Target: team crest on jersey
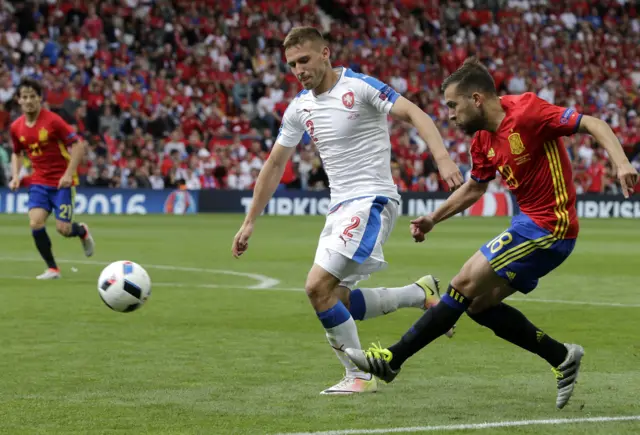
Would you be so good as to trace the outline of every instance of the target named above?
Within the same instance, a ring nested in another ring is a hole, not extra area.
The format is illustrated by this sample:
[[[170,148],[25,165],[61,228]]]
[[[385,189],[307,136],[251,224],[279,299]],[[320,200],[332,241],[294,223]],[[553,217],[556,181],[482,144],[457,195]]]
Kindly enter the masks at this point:
[[[351,91],[346,92],[342,97],[342,101],[345,107],[349,109],[353,108],[355,101],[355,97],[353,92]]]
[[[23,136],[22,135],[19,139],[21,143],[22,141],[22,143],[26,142],[26,138]]]
[[[490,148],[490,149],[487,154],[487,158],[491,159],[492,158],[495,156],[495,152],[493,148]]]
[[[523,142],[519,133],[513,133],[507,137],[510,144],[510,147],[512,154],[517,155],[522,154],[525,150],[525,146]]]
[[[39,130],[39,141],[42,142],[47,142],[48,140],[48,131],[44,128],[43,128]]]

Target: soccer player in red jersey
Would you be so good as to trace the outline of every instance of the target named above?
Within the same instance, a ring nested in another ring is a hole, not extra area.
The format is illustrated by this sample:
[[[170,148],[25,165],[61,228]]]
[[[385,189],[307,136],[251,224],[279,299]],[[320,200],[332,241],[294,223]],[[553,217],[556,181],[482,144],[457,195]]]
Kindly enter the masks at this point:
[[[563,408],[572,396],[584,350],[578,344],[563,344],[553,339],[534,325],[518,310],[501,301],[517,291],[527,294],[536,287],[539,279],[558,267],[572,253],[579,230],[576,208],[576,194],[572,179],[571,162],[560,138],[578,132],[591,134],[607,151],[618,172],[618,176],[625,197],[631,195],[638,180],[638,173],[631,165],[615,135],[604,121],[550,104],[531,93],[499,97],[488,69],[471,57],[464,65],[445,80],[442,86],[450,118],[466,133],[474,136],[471,148],[472,164],[471,179],[455,192],[432,214],[412,221],[410,229],[415,242],[422,242],[436,224],[467,209],[485,194],[488,182],[499,171],[518,203],[522,212],[513,218],[510,228],[485,244],[466,263],[452,280],[446,293],[438,304],[427,311],[398,342],[386,349],[376,346],[368,350],[350,349],[344,350],[358,367],[389,382],[394,379],[407,359],[451,328],[465,311],[477,323],[492,330],[498,336],[545,359],[551,366],[557,380],[556,408]]]
[[[54,259],[50,239],[46,231],[46,220],[53,209],[55,213],[57,231],[65,237],[80,237],[86,256],[92,256],[94,248],[94,242],[86,224],[73,222],[75,187],[77,183],[76,169],[86,150],[86,146],[71,127],[58,115],[41,107],[42,95],[42,88],[39,82],[30,78],[24,78],[18,88],[18,101],[24,114],[14,121],[10,128],[13,150],[11,163],[12,177],[9,186],[13,191],[20,187],[19,175],[23,153],[26,152],[31,161],[33,168],[32,184],[29,188],[29,220],[36,246],[47,265],[47,270],[37,279],[53,279],[60,278],[60,271]],[[71,145],[71,153],[66,149]]]

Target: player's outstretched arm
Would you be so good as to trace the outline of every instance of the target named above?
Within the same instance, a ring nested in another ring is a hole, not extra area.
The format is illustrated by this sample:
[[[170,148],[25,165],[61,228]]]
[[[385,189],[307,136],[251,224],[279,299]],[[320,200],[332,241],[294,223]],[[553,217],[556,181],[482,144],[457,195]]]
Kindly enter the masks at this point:
[[[423,242],[427,233],[431,231],[436,224],[445,220],[465,210],[479,200],[486,191],[488,186],[488,182],[480,182],[470,179],[457,190],[436,210],[431,215],[423,216],[411,221],[410,230],[412,236],[416,242]]]
[[[462,185],[464,181],[461,172],[449,155],[442,138],[433,120],[415,104],[401,96],[395,102],[390,112],[393,117],[409,122],[417,129],[420,136],[427,144],[433,156],[439,170],[440,174],[451,190],[455,190]]]
[[[232,254],[237,258],[245,252],[248,247],[248,241],[253,231],[253,226],[257,218],[265,208],[279,184],[284,172],[287,162],[295,151],[295,147],[286,147],[276,142],[269,157],[260,172],[256,181],[252,202],[250,208],[240,229],[234,239],[232,247]]]
[[[11,158],[11,171],[12,177],[9,183],[10,190],[17,190],[20,185],[20,177],[19,175],[21,167],[22,153],[13,152]]]
[[[622,188],[623,194],[626,198],[633,194],[634,188],[638,181],[638,172],[630,163],[619,141],[609,125],[603,120],[586,115],[583,115],[580,121],[578,132],[590,134],[605,148],[616,170]]]

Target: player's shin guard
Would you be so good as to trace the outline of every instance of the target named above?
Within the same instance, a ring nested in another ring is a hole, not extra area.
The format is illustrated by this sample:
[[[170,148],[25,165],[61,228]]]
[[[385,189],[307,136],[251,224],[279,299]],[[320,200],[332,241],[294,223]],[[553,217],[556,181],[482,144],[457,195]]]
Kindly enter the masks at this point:
[[[51,241],[46,231],[45,226],[43,228],[32,230],[32,234],[37,248],[41,256],[46,263],[48,267],[52,269],[57,269],[57,266],[53,256],[52,250],[52,246]]]
[[[78,237],[83,238],[86,236],[86,232],[85,228],[81,225],[77,223],[72,223],[71,228],[71,233],[67,236],[70,237]]]
[[[526,350],[538,355],[547,361],[553,367],[558,367],[565,359],[567,355],[567,349],[563,344],[558,342],[547,335],[541,330],[531,323],[520,311],[504,303],[501,303],[482,312],[468,315],[468,316],[481,325],[490,329],[499,337]]]
[[[399,342],[389,347],[388,350],[392,352],[393,357],[389,364],[393,370],[397,370],[406,360],[440,336],[443,335],[453,327],[470,304],[469,300],[450,285],[447,291],[438,304],[425,312],[422,316],[405,334]]]
[[[367,288],[357,289],[350,292],[350,310],[351,314],[355,320],[365,320],[384,315],[394,312],[400,308],[405,308],[409,307],[420,308],[424,306],[425,294],[423,290],[415,284],[411,284],[407,286],[396,288]]]
[[[333,307],[328,310],[316,314],[326,330],[326,336],[336,355],[345,368],[348,375],[366,378],[368,377],[357,368],[345,354],[344,349],[353,347],[360,348],[360,344],[357,332],[357,328],[354,320],[349,312],[342,302],[338,301]]]

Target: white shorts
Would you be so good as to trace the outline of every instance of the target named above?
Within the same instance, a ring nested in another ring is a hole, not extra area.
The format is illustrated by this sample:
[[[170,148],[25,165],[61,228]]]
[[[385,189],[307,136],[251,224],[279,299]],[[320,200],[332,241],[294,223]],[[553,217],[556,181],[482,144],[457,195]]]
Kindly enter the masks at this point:
[[[371,273],[383,270],[387,267],[382,248],[394,227],[397,219],[399,204],[395,201],[382,196],[369,196],[346,201],[335,206],[327,216],[325,226],[321,234],[314,262],[341,281],[341,285],[353,289],[359,281],[368,279]]]

